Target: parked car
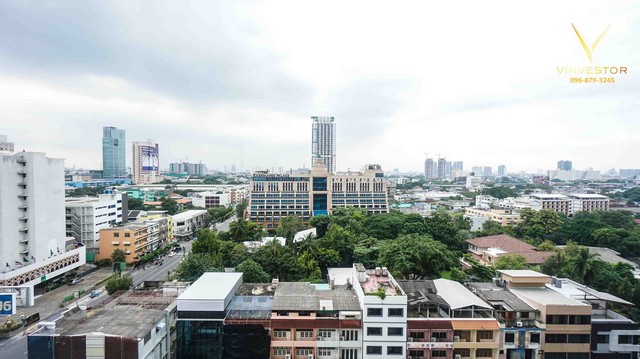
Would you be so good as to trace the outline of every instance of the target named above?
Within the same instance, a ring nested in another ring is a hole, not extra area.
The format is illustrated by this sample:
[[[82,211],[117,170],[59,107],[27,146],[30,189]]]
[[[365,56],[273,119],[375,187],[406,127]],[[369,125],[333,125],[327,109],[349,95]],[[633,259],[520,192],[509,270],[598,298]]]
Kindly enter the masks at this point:
[[[68,284],[70,285],[74,285],[84,280],[84,278],[78,277],[70,279]]]
[[[95,298],[99,296],[100,296],[101,292],[102,291],[96,290],[92,290],[90,294],[90,298]]]
[[[176,255],[176,253],[174,252],[170,252],[168,255],[168,257],[172,257]]]

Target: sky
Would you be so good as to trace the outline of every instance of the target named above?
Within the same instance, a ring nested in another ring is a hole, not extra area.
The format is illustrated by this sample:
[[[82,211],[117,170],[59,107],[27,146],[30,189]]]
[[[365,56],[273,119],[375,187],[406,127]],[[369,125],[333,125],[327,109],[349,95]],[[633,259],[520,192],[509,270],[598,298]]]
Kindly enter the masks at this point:
[[[337,170],[358,169],[367,163],[380,163],[385,170],[422,171],[425,155],[463,161],[465,167],[506,165],[508,171],[534,171],[555,168],[558,159],[572,160],[574,169],[640,168],[640,1],[234,1],[6,1],[0,2],[0,131],[21,150],[46,152],[49,157],[65,158],[66,167],[100,169],[102,126],[113,126],[127,130],[127,164],[131,163],[130,142],[152,139],[159,143],[161,168],[176,160],[201,161],[211,169],[235,166],[246,170],[311,166],[311,116],[334,116],[337,124]],[[570,76],[558,74],[557,67],[625,66],[629,74],[613,76],[616,83],[570,83]],[[609,26],[589,61],[571,23],[590,45]]]

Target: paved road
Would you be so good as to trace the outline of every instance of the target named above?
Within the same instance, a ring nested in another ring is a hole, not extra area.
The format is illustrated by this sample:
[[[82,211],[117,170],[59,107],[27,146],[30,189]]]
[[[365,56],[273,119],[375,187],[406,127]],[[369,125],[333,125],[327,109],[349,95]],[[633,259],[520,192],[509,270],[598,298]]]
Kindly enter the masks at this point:
[[[42,321],[53,321],[61,316],[63,312],[74,306],[78,305],[82,307],[92,300],[88,295],[80,298],[76,301],[72,301],[63,308],[59,306],[64,297],[77,290],[91,287],[95,283],[101,279],[111,274],[110,269],[92,273],[76,286],[64,286],[35,299],[37,304],[33,307],[18,311],[17,317],[24,312],[29,314],[35,312],[40,312]],[[172,257],[166,257],[162,266],[151,266],[144,270],[135,270],[126,272],[132,275],[134,285],[142,284],[145,281],[154,281],[167,280],[168,272],[173,270],[177,267],[184,255],[190,252],[191,248],[191,242],[179,242],[186,249]],[[0,358],[14,358],[18,359],[27,358],[27,335],[19,334],[11,338],[0,341]],[[106,296],[106,292],[104,286],[97,288]]]
[[[233,216],[223,222],[216,224],[215,229],[218,231],[229,231],[229,227],[230,223],[236,220],[236,215],[234,214]]]

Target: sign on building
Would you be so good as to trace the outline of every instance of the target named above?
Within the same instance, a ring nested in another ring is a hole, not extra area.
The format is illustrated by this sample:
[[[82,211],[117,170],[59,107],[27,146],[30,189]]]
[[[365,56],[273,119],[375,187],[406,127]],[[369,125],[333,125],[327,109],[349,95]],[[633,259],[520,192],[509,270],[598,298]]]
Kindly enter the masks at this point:
[[[16,293],[0,293],[0,316],[14,315],[16,311]]]

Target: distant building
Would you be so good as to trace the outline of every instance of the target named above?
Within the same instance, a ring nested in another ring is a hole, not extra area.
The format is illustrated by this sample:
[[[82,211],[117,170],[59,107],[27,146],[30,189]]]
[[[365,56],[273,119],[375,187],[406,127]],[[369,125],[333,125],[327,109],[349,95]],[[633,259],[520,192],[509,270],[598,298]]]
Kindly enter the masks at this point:
[[[566,195],[556,194],[537,193],[535,194],[531,194],[530,196],[533,201],[532,206],[533,210],[550,210],[569,216],[572,212],[572,202]]]
[[[473,175],[468,175],[466,176],[465,187],[466,189],[475,190],[480,188],[482,181],[482,177],[478,175],[479,176]]]
[[[13,153],[14,151],[14,143],[10,142],[8,142],[7,138],[8,137],[4,135],[0,135],[0,152],[6,152]]]
[[[438,170],[434,171],[434,160],[431,158],[427,158],[426,160],[425,158],[424,170],[425,178],[428,179],[432,179],[436,178],[437,171]]]
[[[595,194],[569,194],[568,196],[572,202],[571,214],[580,211],[585,211],[589,212],[594,211],[604,211],[609,210],[609,205],[610,199],[606,196]]]
[[[147,142],[133,142],[133,156],[132,177],[134,184],[151,184],[160,181],[159,162],[159,146],[151,140]]]
[[[249,203],[247,210],[247,218],[269,230],[278,228],[279,221],[288,216],[295,216],[307,224],[312,216],[325,214],[331,214],[334,209],[340,207],[359,207],[373,213],[388,213],[387,192],[384,173],[379,165],[371,164],[366,166],[363,172],[340,172],[336,174],[328,173],[321,158],[315,160],[310,174],[271,174],[266,171],[259,171],[254,173],[250,182]]]
[[[336,125],[334,122],[334,117],[313,116],[312,118],[312,163],[315,158],[321,158],[329,173],[335,173],[336,169]]]
[[[196,192],[191,197],[193,207],[204,208],[225,207],[231,204],[231,197],[229,192]]]
[[[452,171],[463,171],[463,161],[454,161],[452,165]]]
[[[552,251],[539,251],[533,246],[525,242],[503,234],[499,235],[473,238],[466,241],[468,247],[467,250],[481,263],[488,266],[492,266],[500,256],[507,255],[521,255],[525,257],[527,265],[538,265],[543,263],[548,258],[556,254]]]
[[[620,169],[619,174],[619,175],[621,178],[625,178],[640,177],[640,169]]]
[[[563,170],[568,171],[572,170],[572,161],[566,160],[559,160],[557,164],[557,169],[559,170]]]
[[[445,158],[439,158],[437,164],[437,178],[440,180],[442,180],[446,178],[446,164],[447,162]]]
[[[185,173],[191,176],[204,176],[208,173],[206,165],[202,163],[175,162],[170,164],[170,173]]]
[[[0,286],[26,286],[28,293],[21,298],[26,301],[20,305],[33,305],[33,290],[35,285],[79,267],[85,263],[85,247],[81,245],[68,245],[65,233],[64,160],[45,157],[45,153],[20,152],[10,155],[0,155]]]
[[[514,213],[510,210],[506,209],[488,209],[470,208],[466,208],[464,216],[465,218],[480,217],[499,223],[502,227],[511,226],[515,226],[521,222],[521,218],[518,213]]]
[[[174,236],[176,240],[187,240],[192,239],[197,230],[207,225],[208,221],[208,212],[205,210],[189,210],[173,216],[174,224]]]
[[[504,165],[499,165],[497,175],[501,177],[506,175],[506,166]]]
[[[169,221],[167,217],[136,222],[132,222],[122,226],[106,228],[100,230],[99,250],[96,254],[96,260],[107,259],[111,258],[113,251],[119,249],[125,252],[126,259],[126,263],[133,263],[139,261],[141,257],[150,252],[163,246],[169,242]]]
[[[476,166],[472,167],[472,173],[476,176],[483,176],[484,173],[483,168],[482,166]]]
[[[492,167],[488,166],[484,166],[483,169],[482,175],[485,177],[491,177],[493,174]]]
[[[102,149],[103,165],[103,178],[117,178],[126,176],[126,149],[125,130],[114,128],[116,127],[103,127]]]

